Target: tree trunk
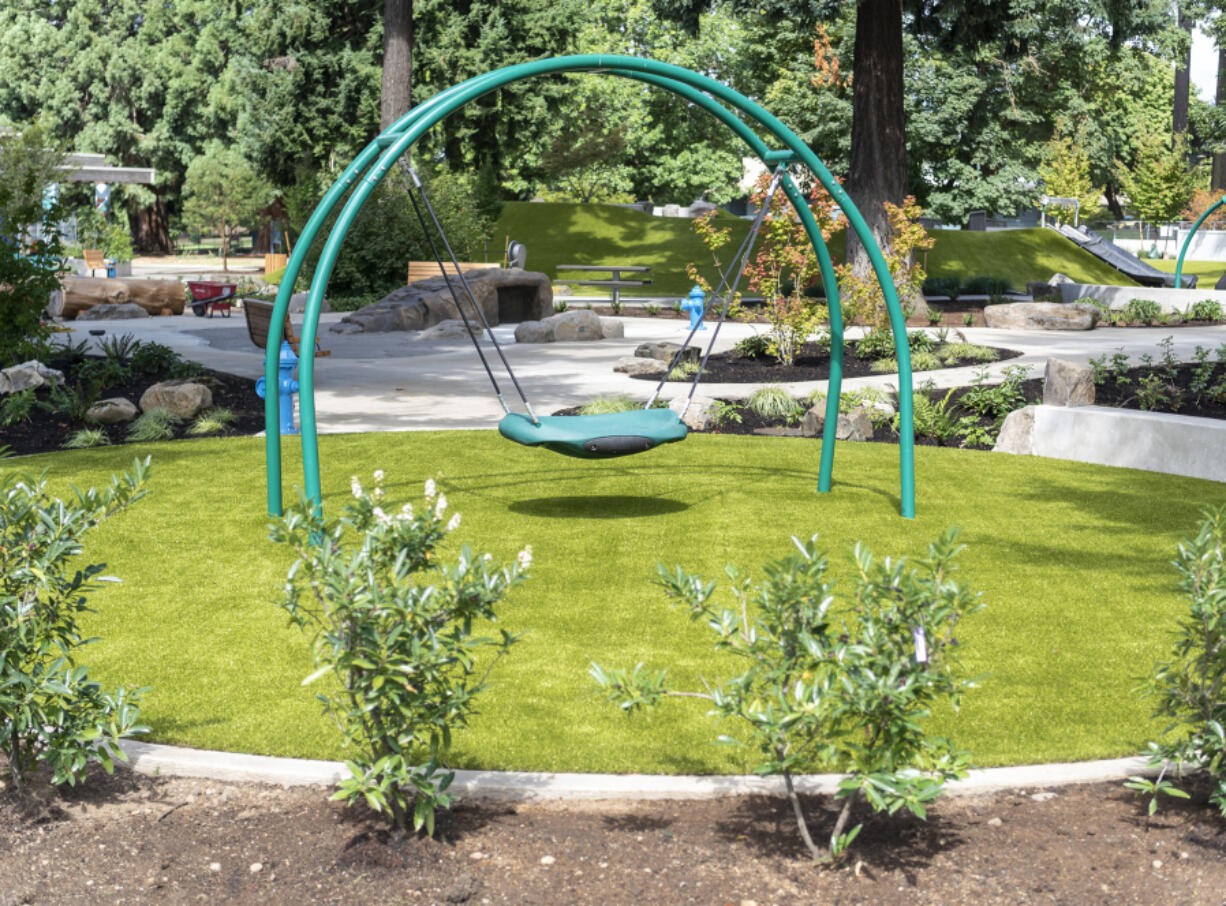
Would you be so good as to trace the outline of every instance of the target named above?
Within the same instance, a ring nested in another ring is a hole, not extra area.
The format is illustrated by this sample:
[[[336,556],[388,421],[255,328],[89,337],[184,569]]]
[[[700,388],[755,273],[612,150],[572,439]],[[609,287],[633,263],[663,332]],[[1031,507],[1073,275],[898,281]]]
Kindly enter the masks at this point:
[[[1188,34],[1188,49],[1180,67],[1176,69],[1175,77],[1172,128],[1172,148],[1175,136],[1188,130],[1188,112],[1190,88],[1191,38],[1194,20],[1181,8],[1178,14],[1178,26]]]
[[[892,233],[883,202],[901,204],[906,194],[907,178],[903,94],[903,40],[901,0],[861,0],[857,7],[853,71],[852,126],[849,173],[846,188],[879,246],[888,250],[892,241]],[[870,257],[850,229],[847,236],[847,259],[855,276],[872,274]],[[920,294],[918,299],[907,300],[921,315],[927,312]]]
[[[1218,61],[1215,103],[1219,109],[1226,109],[1226,46],[1220,46],[1218,50]],[[1212,159],[1211,191],[1226,190],[1226,152],[1215,152]]]
[[[128,212],[133,235],[133,243],[136,251],[148,254],[173,254],[173,247],[169,233],[169,222],[166,207],[159,194],[158,200],[148,207],[139,207],[133,203],[129,204]]]
[[[384,51],[381,90],[380,126],[383,131],[411,109],[413,27],[412,22],[413,0],[384,0]]]
[[[1116,187],[1113,182],[1107,182],[1104,187],[1104,194],[1106,198],[1108,206],[1115,220],[1120,221],[1125,219],[1123,207],[1119,200]]]

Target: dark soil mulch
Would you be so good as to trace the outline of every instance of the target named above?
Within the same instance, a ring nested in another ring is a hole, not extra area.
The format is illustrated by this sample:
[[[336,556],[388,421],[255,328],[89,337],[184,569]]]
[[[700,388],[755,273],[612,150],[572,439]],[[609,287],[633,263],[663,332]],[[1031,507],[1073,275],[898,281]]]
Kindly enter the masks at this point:
[[[1114,783],[944,799],[929,808],[928,819],[858,815],[866,823],[845,866],[816,867],[802,850],[787,800],[758,797],[701,800],[534,803],[462,803],[440,818],[435,838],[390,835],[368,809],[328,802],[330,790],[143,776],[120,769],[112,778],[96,771],[78,788],[39,788],[37,801],[22,801],[10,790],[0,792],[0,904],[176,903],[305,904],[517,904],[582,906],[586,904],[792,906],[816,904],[940,904],[944,906],[1027,903],[1220,905],[1226,897],[1226,832],[1201,783],[1190,801],[1168,800],[1152,820],[1145,817],[1144,802]],[[806,797],[814,837],[824,840],[832,829],[836,802]]]
[[[64,414],[35,407],[27,421],[0,427],[0,446],[7,446],[13,455],[24,455],[59,450],[68,437],[81,428],[100,428],[105,431],[112,444],[125,444],[128,424],[105,426],[70,421]],[[228,409],[237,417],[221,436],[250,435],[264,431],[264,401],[255,394],[254,381],[226,373],[204,369],[197,380],[209,387],[213,398],[213,407]],[[169,374],[155,375],[138,375],[129,380],[99,389],[99,398],[123,397],[138,405],[144,391],[158,382],[169,379]],[[74,388],[80,386],[74,375],[75,362],[52,359],[47,365],[65,372],[67,387]],[[45,402],[50,399],[50,389],[44,386],[36,391],[37,400]],[[176,429],[177,437],[185,437],[189,424],[185,422]]]
[[[708,383],[783,383],[829,379],[830,373],[830,357],[828,349],[808,342],[797,356],[794,364],[790,366],[780,365],[773,356],[743,356],[734,351],[714,354],[709,358],[703,372],[702,381]],[[884,374],[871,370],[874,360],[857,356],[853,342],[844,349],[843,378],[849,378]],[[1020,356],[1020,352],[994,347],[999,362]],[[962,359],[941,368],[957,367],[982,363],[974,359]],[[643,375],[631,375],[637,379],[647,381],[659,381],[660,373]]]
[[[1189,364],[1147,366],[1113,370],[1102,383],[1096,386],[1095,404],[1219,419],[1226,419],[1226,364],[1213,365],[1212,361],[1204,366]],[[1151,388],[1147,390],[1143,381],[1147,376]]]

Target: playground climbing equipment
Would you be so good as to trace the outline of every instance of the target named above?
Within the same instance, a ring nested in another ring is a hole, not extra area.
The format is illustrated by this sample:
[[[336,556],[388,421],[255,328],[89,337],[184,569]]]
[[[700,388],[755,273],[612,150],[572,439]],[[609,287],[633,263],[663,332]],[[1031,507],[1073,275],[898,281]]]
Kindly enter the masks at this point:
[[[867,251],[887,307],[899,368],[900,514],[910,519],[915,513],[912,378],[904,315],[887,265],[863,217],[823,163],[791,130],[760,106],[722,83],[683,68],[648,59],[611,55],[575,55],[520,64],[482,75],[447,89],[409,111],[362,150],[323,197],[304,228],[289,261],[279,289],[270,326],[265,367],[266,383],[275,386],[283,322],[298,275],[325,222],[344,201],[320,254],[308,294],[301,339],[312,348],[326,287],[349,229],[374,190],[426,131],[455,110],[508,84],[528,78],[563,73],[597,73],[636,80],[674,93],[710,114],[735,133],[766,166],[775,168],[779,186],[794,208],[816,252],[830,313],[831,362],[817,491],[831,490],[837,418],[842,376],[844,327],[830,254],[803,195],[786,168],[794,163],[807,167],[839,206],[849,226]],[[322,500],[314,392],[314,358],[309,356],[300,362],[300,422],[305,494],[318,507]],[[269,393],[265,398],[268,508],[273,515],[282,512],[282,469],[278,395]],[[521,423],[540,425],[544,419],[533,414],[521,390],[529,416],[514,414]],[[651,412],[673,415],[667,409],[618,414],[638,419]],[[769,134],[780,147],[772,148],[748,123]],[[593,455],[623,455],[634,450],[599,452]],[[594,440],[590,430],[584,429],[582,441]],[[625,423],[616,419],[613,428],[625,428]]]

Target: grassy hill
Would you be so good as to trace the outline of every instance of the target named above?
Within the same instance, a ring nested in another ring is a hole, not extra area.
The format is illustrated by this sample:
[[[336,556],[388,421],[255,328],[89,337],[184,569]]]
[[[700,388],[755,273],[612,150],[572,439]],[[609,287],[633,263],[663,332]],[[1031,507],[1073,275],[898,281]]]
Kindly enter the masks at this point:
[[[508,202],[495,228],[494,240],[500,244],[507,238],[523,242],[528,250],[528,268],[556,277],[558,264],[627,264],[652,266],[652,285],[644,288],[644,294],[682,296],[693,286],[685,272],[687,262],[699,263],[708,279],[717,277],[709,252],[702,246],[687,219],[653,217],[640,211],[610,205]],[[1022,289],[1028,281],[1045,280],[1058,271],[1079,282],[1135,285],[1131,280],[1052,231],[1033,229],[996,232],[934,231],[935,245],[926,257],[929,276],[993,276],[1008,280],[1015,288]],[[725,262],[737,250],[750,223],[720,212],[721,222],[732,227],[732,241],[723,249]],[[833,236],[830,246],[835,262],[841,261],[844,253],[843,235]]]

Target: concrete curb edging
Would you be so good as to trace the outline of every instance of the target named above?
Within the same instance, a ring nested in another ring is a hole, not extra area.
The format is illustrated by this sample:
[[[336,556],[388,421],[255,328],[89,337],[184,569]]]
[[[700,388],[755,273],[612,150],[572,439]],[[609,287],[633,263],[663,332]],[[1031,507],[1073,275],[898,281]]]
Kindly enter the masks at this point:
[[[688,776],[512,772],[458,770],[451,790],[463,797],[488,800],[613,799],[695,799],[742,795],[785,795],[782,778],[750,775]],[[272,757],[202,750],[124,740],[119,743],[134,770],[141,773],[240,782],[331,786],[348,773],[342,762]],[[1153,773],[1145,756],[1086,762],[984,769],[972,771],[967,778],[946,785],[949,795],[978,795],[997,791],[1123,780],[1131,775]],[[796,786],[801,793],[834,794],[842,775],[828,774],[797,777]]]

